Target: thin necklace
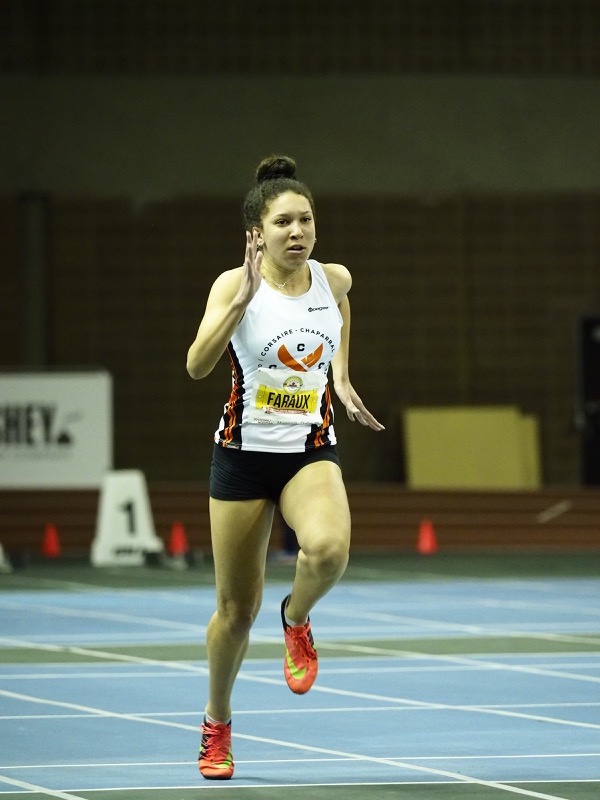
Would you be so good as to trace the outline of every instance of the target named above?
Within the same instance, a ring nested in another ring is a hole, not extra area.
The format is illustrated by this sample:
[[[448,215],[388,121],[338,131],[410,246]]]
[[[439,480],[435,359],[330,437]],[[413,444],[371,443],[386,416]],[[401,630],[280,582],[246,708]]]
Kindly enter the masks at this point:
[[[286,285],[295,275],[299,274],[299,272],[292,272],[288,278],[282,283],[278,283],[264,273],[263,276],[277,288],[282,290]]]

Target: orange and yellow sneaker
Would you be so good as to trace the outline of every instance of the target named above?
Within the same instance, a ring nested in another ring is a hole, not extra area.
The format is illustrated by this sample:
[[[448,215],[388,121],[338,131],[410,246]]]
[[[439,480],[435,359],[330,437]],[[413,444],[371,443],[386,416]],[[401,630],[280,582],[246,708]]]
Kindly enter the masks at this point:
[[[318,668],[318,659],[311,630],[310,619],[304,624],[297,626],[291,626],[286,623],[285,611],[289,596],[282,601],[281,612],[285,643],[284,676],[289,687],[295,694],[304,694],[311,688],[317,676]]]
[[[207,779],[226,780],[232,777],[234,770],[234,763],[231,748],[231,723],[208,723],[205,718],[201,728],[202,738],[198,757],[200,774]]]

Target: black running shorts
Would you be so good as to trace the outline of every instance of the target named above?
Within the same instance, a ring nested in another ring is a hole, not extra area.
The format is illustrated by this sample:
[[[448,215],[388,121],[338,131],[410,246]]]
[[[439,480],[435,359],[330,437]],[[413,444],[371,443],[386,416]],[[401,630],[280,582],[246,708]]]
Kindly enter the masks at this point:
[[[333,462],[341,467],[338,453],[335,445],[326,445],[303,452],[295,453],[277,453],[239,450],[215,444],[213,452],[210,475],[210,496],[215,499],[228,500],[269,499],[277,503],[285,486],[298,471],[308,464],[324,460]]]

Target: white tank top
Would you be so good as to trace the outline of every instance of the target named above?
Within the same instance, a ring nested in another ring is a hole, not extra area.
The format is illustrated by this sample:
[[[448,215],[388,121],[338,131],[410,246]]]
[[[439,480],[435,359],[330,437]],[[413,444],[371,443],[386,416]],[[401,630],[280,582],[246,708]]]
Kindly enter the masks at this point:
[[[263,279],[227,347],[232,367],[232,390],[215,436],[215,441],[223,446],[246,450],[273,452],[300,452],[336,443],[333,421],[333,411],[327,377],[330,364],[340,345],[342,318],[321,263],[310,259],[311,288],[299,297],[284,296],[273,289]]]

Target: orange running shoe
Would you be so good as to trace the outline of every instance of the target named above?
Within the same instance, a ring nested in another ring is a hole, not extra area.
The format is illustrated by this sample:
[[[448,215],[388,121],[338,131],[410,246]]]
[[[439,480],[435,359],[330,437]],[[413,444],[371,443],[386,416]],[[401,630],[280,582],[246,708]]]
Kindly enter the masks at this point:
[[[309,690],[317,677],[318,667],[318,659],[311,630],[310,619],[304,624],[297,626],[289,626],[285,619],[285,609],[289,598],[289,594],[281,603],[281,614],[284,633],[285,645],[284,676],[289,687],[294,693],[303,694]]]
[[[204,720],[201,728],[202,738],[198,757],[200,774],[207,779],[226,780],[232,777],[234,770],[234,763],[231,748],[231,722],[211,724]]]

